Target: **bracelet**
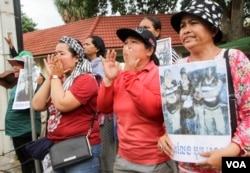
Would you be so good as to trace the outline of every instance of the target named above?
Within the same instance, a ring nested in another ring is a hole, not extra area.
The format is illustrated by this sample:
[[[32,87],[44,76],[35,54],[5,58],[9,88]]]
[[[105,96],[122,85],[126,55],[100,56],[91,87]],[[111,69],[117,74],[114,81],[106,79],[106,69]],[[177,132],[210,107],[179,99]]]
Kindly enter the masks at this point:
[[[60,79],[58,75],[53,75],[52,74],[51,79]]]

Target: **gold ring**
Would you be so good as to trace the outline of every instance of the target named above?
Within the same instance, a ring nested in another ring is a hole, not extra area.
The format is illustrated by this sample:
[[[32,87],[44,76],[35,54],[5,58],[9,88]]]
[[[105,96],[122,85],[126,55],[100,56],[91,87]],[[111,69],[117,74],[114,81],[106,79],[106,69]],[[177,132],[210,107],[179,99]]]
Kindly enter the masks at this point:
[[[163,148],[161,144],[160,143],[158,147],[161,151]]]

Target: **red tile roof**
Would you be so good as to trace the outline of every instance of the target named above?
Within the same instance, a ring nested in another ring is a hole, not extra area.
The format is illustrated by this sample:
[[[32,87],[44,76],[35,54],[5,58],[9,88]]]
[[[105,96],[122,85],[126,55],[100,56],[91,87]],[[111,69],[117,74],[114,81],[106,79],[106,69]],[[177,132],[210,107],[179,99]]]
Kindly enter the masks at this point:
[[[41,56],[46,55],[53,52],[56,44],[61,37],[65,35],[70,36],[76,38],[82,42],[83,42],[86,37],[90,35],[97,35],[103,38],[107,49],[114,48],[121,48],[123,44],[116,35],[116,30],[123,27],[132,28],[136,27],[145,15],[125,15],[123,16],[100,16],[92,18],[82,20],[59,26],[47,29],[41,30],[36,31],[23,34],[24,49],[28,50],[32,52],[34,56]],[[173,30],[171,26],[170,21],[171,14],[157,14],[156,16],[161,20],[162,24],[161,38],[172,37],[172,45],[181,45],[178,34]]]

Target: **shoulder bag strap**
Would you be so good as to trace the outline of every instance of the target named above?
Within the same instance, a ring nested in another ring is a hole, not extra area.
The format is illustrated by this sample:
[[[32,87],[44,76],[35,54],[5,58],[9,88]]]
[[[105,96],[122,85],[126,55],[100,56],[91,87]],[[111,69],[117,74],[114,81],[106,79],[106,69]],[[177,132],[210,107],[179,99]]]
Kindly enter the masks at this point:
[[[237,125],[236,114],[236,107],[235,109],[236,100],[234,92],[234,88],[232,78],[230,67],[228,55],[229,49],[227,49],[224,54],[224,57],[226,61],[227,73],[228,84],[229,96],[229,102],[230,112],[231,124],[232,134],[230,135],[234,136],[233,135],[236,130]]]
[[[96,112],[93,116],[92,120],[91,121],[90,129],[88,130],[87,137],[89,136],[92,131],[92,127],[93,129],[95,119],[98,112],[96,110]]]

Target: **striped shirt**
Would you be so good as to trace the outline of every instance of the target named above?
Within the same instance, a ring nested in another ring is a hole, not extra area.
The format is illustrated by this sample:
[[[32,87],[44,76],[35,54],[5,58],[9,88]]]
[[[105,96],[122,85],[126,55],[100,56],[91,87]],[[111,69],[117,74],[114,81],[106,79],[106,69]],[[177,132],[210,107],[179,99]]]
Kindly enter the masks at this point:
[[[179,58],[179,57],[175,50],[172,48],[172,63],[176,62]]]

